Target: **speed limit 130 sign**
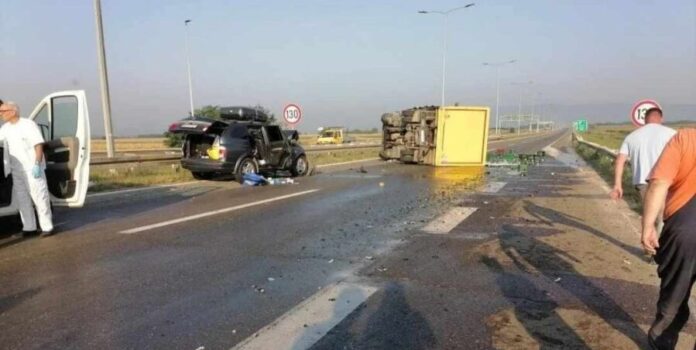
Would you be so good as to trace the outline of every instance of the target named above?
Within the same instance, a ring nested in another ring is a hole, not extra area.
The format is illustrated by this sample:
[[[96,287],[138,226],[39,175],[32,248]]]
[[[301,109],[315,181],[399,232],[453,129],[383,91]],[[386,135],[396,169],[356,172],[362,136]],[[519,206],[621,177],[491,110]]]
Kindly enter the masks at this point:
[[[642,100],[636,103],[632,109],[630,117],[632,123],[636,126],[641,126],[645,125],[645,114],[648,109],[658,107],[656,108],[660,108],[659,104],[653,100],[645,99],[647,100]]]
[[[302,115],[302,114],[301,110],[299,106],[295,104],[288,104],[284,109],[283,114],[284,120],[289,124],[293,125],[299,123],[301,119]]]

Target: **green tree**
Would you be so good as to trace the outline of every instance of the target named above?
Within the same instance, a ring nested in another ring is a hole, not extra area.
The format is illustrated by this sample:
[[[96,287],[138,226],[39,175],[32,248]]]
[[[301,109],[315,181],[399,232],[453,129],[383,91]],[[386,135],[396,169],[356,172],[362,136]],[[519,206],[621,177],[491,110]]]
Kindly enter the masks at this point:
[[[220,118],[220,106],[216,105],[205,105],[199,109],[195,109],[194,113],[196,117],[206,118],[219,120]]]
[[[270,110],[259,104],[256,104],[253,108],[263,112],[268,116],[268,124],[275,125],[279,124],[278,123],[274,113],[273,114]]]

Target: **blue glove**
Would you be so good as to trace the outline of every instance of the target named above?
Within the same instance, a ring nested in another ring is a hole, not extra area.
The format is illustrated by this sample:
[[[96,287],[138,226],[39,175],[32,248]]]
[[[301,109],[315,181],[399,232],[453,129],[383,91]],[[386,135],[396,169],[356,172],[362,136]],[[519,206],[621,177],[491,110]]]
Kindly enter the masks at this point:
[[[33,177],[38,179],[39,178],[41,177],[41,169],[40,165],[36,164],[35,164],[32,169],[32,173]]]

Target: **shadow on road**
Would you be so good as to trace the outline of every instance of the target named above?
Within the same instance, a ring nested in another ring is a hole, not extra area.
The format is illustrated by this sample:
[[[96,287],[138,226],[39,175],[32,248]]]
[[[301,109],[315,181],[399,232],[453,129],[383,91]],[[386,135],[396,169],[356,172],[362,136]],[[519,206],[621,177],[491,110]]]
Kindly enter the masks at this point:
[[[633,318],[605,292],[576,270],[568,260],[569,256],[564,252],[536,238],[543,235],[555,234],[555,231],[549,230],[541,234],[526,234],[523,228],[510,225],[505,225],[500,236],[501,249],[520,271],[529,274],[540,274],[545,277],[548,284],[559,287],[575,297],[585,306],[614,329],[641,346],[645,346],[646,334],[638,326]],[[569,348],[588,348],[583,341],[556,313],[557,303],[550,299],[546,291],[541,289],[520,274],[505,272],[499,261],[490,257],[484,257],[481,261],[498,274],[497,283],[503,293],[514,306],[519,321],[543,348],[558,348],[559,344]],[[541,319],[550,319],[552,322],[540,322]],[[539,210],[533,206],[531,210]],[[550,328],[549,325],[558,325]]]
[[[357,309],[311,348],[312,350],[327,349],[391,349],[416,350],[437,348],[437,340],[428,322],[420,312],[413,310],[410,306],[404,290],[404,286],[399,283],[392,283],[370,298],[379,298],[378,306],[364,305]]]
[[[31,298],[40,292],[41,288],[34,288],[10,295],[0,297],[0,315],[4,314],[16,306],[22,303],[23,301]]]
[[[556,210],[540,206],[525,200],[524,205],[525,210],[531,215],[546,225],[551,226],[558,224],[576,228],[592,234],[611,243],[642,260],[645,260],[645,254],[640,248],[626,244],[609,235],[594,228],[582,222],[582,219],[565,214]]]

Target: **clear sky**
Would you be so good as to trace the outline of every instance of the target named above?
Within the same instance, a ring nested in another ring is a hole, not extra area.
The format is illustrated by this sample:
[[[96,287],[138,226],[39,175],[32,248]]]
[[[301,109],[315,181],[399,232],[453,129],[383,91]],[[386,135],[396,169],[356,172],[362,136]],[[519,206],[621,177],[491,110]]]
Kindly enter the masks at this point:
[[[244,105],[263,104],[279,115],[285,103],[296,103],[303,107],[304,119],[300,130],[312,130],[321,125],[345,125],[351,127],[376,127],[383,112],[427,104],[439,104],[442,39],[442,16],[417,14],[417,10],[443,10],[471,2],[450,0],[424,1],[407,0],[295,1],[151,0],[102,0],[115,134],[126,135],[163,132],[172,121],[187,115],[188,101],[184,47],[184,20],[189,17],[195,104]],[[515,113],[521,89],[510,82],[534,81],[522,97],[527,110],[533,98],[545,105],[551,117],[568,120],[596,105],[595,119],[624,121],[628,115],[617,112],[616,106],[630,106],[637,98],[656,98],[664,107],[675,106],[695,113],[683,105],[696,105],[696,0],[478,0],[476,6],[450,15],[449,36],[447,102],[495,106],[495,70],[482,66],[482,62],[515,59],[519,62],[501,69],[501,113]],[[28,111],[48,92],[77,88],[87,90],[94,132],[102,135],[93,8],[92,0],[3,0],[0,9],[0,98],[16,100]]]

